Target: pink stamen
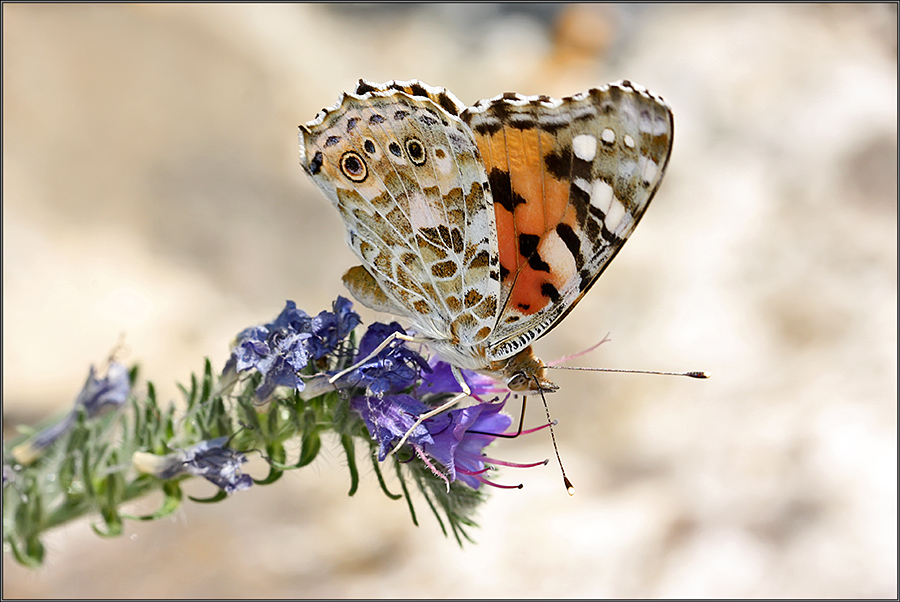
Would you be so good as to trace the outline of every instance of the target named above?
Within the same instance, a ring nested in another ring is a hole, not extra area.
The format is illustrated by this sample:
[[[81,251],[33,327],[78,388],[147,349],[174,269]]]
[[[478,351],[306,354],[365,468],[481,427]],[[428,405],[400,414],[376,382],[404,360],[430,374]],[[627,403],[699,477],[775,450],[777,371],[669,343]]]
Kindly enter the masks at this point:
[[[549,423],[544,423],[542,425],[528,429],[522,430],[520,435],[524,435],[532,433],[549,427],[552,425]],[[502,434],[512,436],[516,435],[516,432],[508,432]],[[556,421],[554,421],[555,426]]]
[[[476,476],[477,480],[486,485],[502,489],[520,489],[524,486],[522,484],[514,485],[502,485],[488,480],[480,476]]]
[[[530,468],[542,465],[546,465],[549,461],[548,459],[532,463],[520,463],[500,460],[484,457],[482,461],[493,464],[515,468]]]
[[[460,467],[457,467],[457,472],[468,475],[473,476],[477,476],[485,473],[492,469],[490,466],[486,466],[482,470],[476,471],[469,471]]]
[[[446,475],[441,472],[430,462],[422,449],[414,445],[412,447],[429,470],[439,478],[445,482],[447,493],[450,489],[450,482]]]

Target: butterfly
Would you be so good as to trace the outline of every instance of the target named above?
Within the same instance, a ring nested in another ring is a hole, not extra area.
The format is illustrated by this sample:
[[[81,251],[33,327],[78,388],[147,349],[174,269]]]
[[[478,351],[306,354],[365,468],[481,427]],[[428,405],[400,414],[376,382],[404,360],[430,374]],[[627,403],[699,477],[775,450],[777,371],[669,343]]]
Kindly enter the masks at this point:
[[[489,374],[511,390],[525,394],[556,390],[530,345],[562,321],[602,273],[635,228],[662,180],[673,145],[673,114],[664,99],[626,80],[560,99],[507,93],[466,106],[447,90],[414,80],[375,84],[361,79],[356,88],[300,128],[300,159],[302,167],[333,204],[344,221],[347,242],[363,265],[351,268],[342,279],[355,298],[365,306],[409,319],[418,339],[454,367]]]

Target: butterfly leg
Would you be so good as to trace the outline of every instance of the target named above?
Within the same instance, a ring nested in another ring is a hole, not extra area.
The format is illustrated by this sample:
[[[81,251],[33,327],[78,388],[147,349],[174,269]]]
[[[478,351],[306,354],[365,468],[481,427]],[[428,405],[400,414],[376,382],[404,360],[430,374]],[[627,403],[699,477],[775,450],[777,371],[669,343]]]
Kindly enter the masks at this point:
[[[329,378],[329,383],[333,384],[342,377],[347,374],[358,368],[376,356],[387,347],[395,340],[399,339],[405,341],[413,343],[422,343],[423,341],[414,337],[398,332],[393,332],[379,345],[368,355],[363,359],[358,361],[349,367],[335,374]]]
[[[415,423],[410,427],[397,444],[387,455],[389,456],[399,450],[407,440],[414,430],[425,421],[451,408],[467,397],[468,393],[459,393],[441,406],[419,416]]]
[[[419,416],[415,423],[410,427],[397,444],[387,455],[390,455],[396,452],[404,444],[415,429],[425,421],[451,408],[467,397],[471,395],[471,390],[465,381],[460,370],[455,366],[451,364],[451,371],[455,378],[462,388],[462,392],[458,394],[442,405],[434,409]]]

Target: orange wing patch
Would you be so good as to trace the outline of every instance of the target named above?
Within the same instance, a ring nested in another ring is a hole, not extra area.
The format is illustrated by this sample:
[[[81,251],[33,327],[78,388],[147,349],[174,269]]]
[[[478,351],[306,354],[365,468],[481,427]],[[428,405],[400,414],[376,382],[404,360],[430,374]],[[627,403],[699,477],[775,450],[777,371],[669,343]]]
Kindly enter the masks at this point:
[[[564,221],[574,228],[577,220],[574,212],[569,205],[569,182],[559,179],[543,168],[546,156],[559,150],[560,140],[534,125],[530,127],[505,126],[496,131],[474,136],[490,179],[493,197],[499,242],[499,254],[501,269],[501,298],[507,299],[507,306],[515,308],[519,314],[530,315],[559,300],[558,292],[566,281],[575,274],[575,263],[562,240],[552,234],[557,225]]]

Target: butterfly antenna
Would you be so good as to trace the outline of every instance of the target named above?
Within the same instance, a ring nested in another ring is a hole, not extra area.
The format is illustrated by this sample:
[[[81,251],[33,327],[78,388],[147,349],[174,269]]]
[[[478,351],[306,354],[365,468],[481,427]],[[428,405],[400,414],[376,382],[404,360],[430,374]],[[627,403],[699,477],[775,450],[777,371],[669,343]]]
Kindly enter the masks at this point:
[[[675,372],[636,370],[602,368],[576,367],[552,365],[548,364],[546,368],[569,370],[591,371],[600,372],[613,372],[639,374],[665,375],[672,376],[683,376],[698,379],[706,379],[710,378],[710,373],[703,371]]]
[[[574,354],[558,358],[545,364],[548,367],[560,364],[567,361],[580,357],[596,349],[601,345],[607,342],[610,342],[609,333],[607,333],[602,340],[588,348]]]
[[[567,492],[570,496],[574,495],[574,487],[570,480],[567,477],[562,463],[557,444],[553,427],[554,423],[550,415],[548,406],[544,395],[544,391],[536,377],[533,377],[536,384],[537,384],[542,400],[544,406],[555,454],[557,458]]]

